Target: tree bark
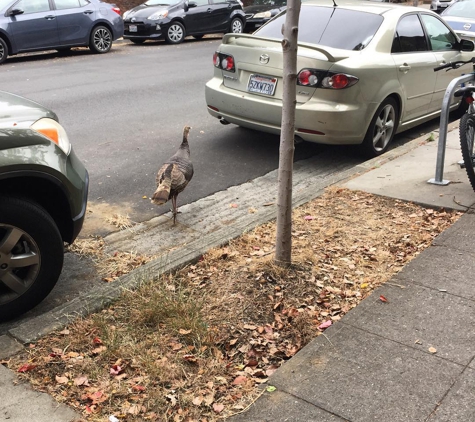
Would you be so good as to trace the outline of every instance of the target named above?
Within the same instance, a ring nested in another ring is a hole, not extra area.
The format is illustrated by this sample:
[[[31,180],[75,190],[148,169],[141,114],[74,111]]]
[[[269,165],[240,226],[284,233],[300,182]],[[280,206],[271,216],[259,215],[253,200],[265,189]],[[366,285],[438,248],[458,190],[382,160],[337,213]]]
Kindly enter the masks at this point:
[[[275,261],[278,265],[287,266],[291,265],[292,233],[292,182],[294,147],[296,92],[298,33],[298,28],[301,0],[288,0],[286,18],[282,29],[283,37],[282,43],[283,53],[283,87],[281,132],[278,180],[277,227]]]

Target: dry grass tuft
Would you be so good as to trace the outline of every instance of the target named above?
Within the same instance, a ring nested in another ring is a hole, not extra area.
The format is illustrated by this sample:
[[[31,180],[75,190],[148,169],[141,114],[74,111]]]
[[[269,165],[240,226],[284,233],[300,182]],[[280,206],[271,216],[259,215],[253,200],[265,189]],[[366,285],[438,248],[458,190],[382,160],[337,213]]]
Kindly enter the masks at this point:
[[[293,211],[293,265],[287,270],[273,264],[275,224],[270,223],[240,237],[225,247],[212,250],[196,264],[187,267],[175,274],[144,282],[137,291],[127,293],[110,308],[74,323],[68,329],[42,339],[26,352],[10,360],[8,366],[13,369],[22,368],[22,377],[28,378],[35,387],[76,408],[89,421],[105,421],[113,414],[122,421],[214,421],[241,411],[258,396],[258,387],[281,365],[322,331],[321,324],[335,323],[377,287],[389,279],[431,243],[432,239],[458,219],[461,214],[425,209],[412,204],[332,187],[320,198]],[[95,247],[78,244],[78,250],[87,251]]]
[[[126,274],[138,267],[152,260],[155,256],[139,255],[134,252],[129,252],[117,251],[111,254],[105,252],[106,246],[104,239],[98,236],[91,236],[84,239],[77,239],[73,244],[68,246],[69,251],[78,255],[92,258],[95,267],[102,280],[108,282],[112,282],[122,275]]]
[[[133,223],[128,215],[125,216],[120,214],[115,213],[111,216],[106,218],[107,223],[108,223],[122,230],[128,229],[133,227],[135,223]]]

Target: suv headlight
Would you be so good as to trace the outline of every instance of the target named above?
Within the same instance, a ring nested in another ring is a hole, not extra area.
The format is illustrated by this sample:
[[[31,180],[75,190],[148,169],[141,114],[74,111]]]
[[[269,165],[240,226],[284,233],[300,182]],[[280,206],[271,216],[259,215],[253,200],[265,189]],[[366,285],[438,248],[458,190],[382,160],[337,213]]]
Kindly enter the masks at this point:
[[[50,118],[42,118],[34,123],[30,128],[35,131],[41,134],[59,146],[63,152],[68,156],[71,150],[71,145],[68,138],[67,134],[64,128],[56,121]]]

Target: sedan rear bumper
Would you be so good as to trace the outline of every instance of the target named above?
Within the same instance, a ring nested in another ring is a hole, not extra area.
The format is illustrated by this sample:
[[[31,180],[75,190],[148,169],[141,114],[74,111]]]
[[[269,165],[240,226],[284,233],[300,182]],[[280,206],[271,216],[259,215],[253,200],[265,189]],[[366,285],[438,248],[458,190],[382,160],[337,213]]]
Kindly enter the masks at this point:
[[[346,104],[327,101],[317,98],[313,98],[304,103],[296,103],[295,134],[304,140],[309,142],[338,145],[343,144],[358,144],[362,143],[371,119],[379,105],[373,103],[361,104]],[[212,116],[243,127],[280,135],[282,115],[282,101],[274,98],[250,94],[228,88],[224,86],[219,78],[215,77],[206,84],[205,93],[208,111]]]

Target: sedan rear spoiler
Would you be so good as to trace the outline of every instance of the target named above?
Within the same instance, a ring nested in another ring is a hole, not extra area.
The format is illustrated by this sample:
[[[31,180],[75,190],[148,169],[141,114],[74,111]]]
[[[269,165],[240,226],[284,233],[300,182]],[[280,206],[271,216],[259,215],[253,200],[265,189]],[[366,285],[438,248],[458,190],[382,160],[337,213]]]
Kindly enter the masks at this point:
[[[281,40],[274,38],[260,37],[255,35],[242,33],[228,33],[223,36],[222,43],[225,44],[230,44],[232,40],[244,39],[255,40],[262,40],[266,42],[271,42],[281,44]],[[349,57],[351,52],[346,52],[346,54],[342,54],[338,55],[332,54],[327,49],[317,46],[313,44],[301,42],[298,45],[309,49],[317,51],[321,53],[326,57],[329,62],[337,62],[344,59]]]

